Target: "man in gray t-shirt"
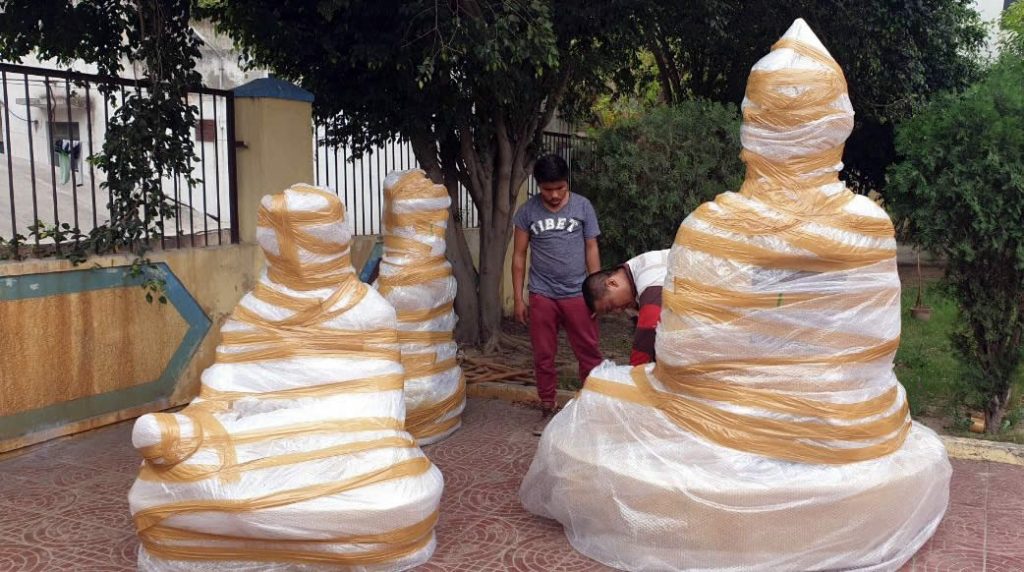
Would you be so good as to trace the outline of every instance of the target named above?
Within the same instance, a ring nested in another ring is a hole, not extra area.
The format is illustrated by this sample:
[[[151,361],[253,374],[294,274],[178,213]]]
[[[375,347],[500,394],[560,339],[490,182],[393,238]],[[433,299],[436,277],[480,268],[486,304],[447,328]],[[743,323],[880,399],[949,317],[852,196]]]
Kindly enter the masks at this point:
[[[555,155],[546,155],[536,161],[534,172],[540,192],[521,206],[514,216],[513,290],[516,320],[529,326],[533,352],[538,395],[542,404],[543,416],[535,433],[539,434],[554,409],[557,386],[557,372],[555,366],[559,326],[564,327],[571,346],[579,363],[579,375],[582,382],[602,359],[598,344],[597,325],[581,295],[583,282],[588,274],[600,269],[600,260],[597,241],[600,231],[595,212],[588,199],[570,192],[568,186],[568,167],[563,159]],[[530,251],[529,304],[523,298],[523,286],[527,251]]]

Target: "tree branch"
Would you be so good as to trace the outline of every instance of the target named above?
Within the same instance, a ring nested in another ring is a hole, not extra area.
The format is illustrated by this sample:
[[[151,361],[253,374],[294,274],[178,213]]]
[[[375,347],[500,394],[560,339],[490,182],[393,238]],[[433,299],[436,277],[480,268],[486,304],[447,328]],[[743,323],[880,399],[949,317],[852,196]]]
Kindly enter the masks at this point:
[[[572,74],[572,68],[567,65],[560,70],[560,75],[553,90],[545,99],[545,107],[543,112],[534,116],[534,120],[530,126],[531,136],[531,142],[536,142],[540,141],[544,130],[551,121],[567,90]]]
[[[658,76],[662,91],[665,103],[673,103],[675,98],[669,77],[669,73],[665,57],[661,50],[660,46],[654,41],[649,39],[647,43],[654,57],[659,72]],[[650,39],[650,34],[646,34]]]
[[[485,189],[484,178],[481,169],[480,158],[475,147],[475,143],[471,127],[467,119],[463,118],[459,120],[457,128],[464,170],[468,179],[465,183],[470,195],[478,209],[483,209],[484,201],[481,191]]]
[[[498,152],[497,163],[499,169],[497,173],[499,188],[503,185],[509,185],[505,193],[497,193],[497,210],[502,213],[510,212],[516,193],[516,189],[511,188],[512,172],[514,157],[505,115],[498,107],[494,113],[494,120]]]
[[[434,182],[439,184],[443,182],[443,170],[439,158],[437,144],[432,136],[426,132],[417,131],[409,135],[409,139],[412,146],[414,154],[423,169]]]
[[[664,63],[668,73],[668,78],[672,88],[673,98],[672,103],[682,100],[682,80],[671,49],[665,36],[661,33],[660,28],[656,26],[656,28],[652,33],[658,45],[664,59]]]

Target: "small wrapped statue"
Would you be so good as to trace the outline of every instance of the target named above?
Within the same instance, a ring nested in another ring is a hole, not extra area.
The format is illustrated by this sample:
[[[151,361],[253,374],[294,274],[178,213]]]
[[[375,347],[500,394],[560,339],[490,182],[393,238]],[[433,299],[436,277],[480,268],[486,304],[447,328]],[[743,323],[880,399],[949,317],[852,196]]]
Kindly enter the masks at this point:
[[[527,510],[560,521],[575,549],[610,566],[633,571],[698,570],[898,570],[932,535],[946,510],[951,469],[943,445],[932,431],[911,421],[904,390],[892,372],[900,333],[900,288],[893,226],[884,211],[866,197],[855,195],[838,179],[844,142],[853,128],[853,113],[842,70],[803,20],[798,20],[751,71],[743,107],[742,145],[748,175],[739,193],[724,193],[683,220],[670,253],[654,364],[633,368],[605,365],[593,371],[580,395],[549,424],[519,494]]]
[[[257,237],[268,263],[255,288],[242,299],[222,328],[215,363],[203,373],[200,396],[179,413],[143,415],[134,426],[133,443],[146,460],[129,494],[130,508],[140,540],[139,569],[188,572],[299,570],[402,571],[427,562],[435,547],[434,529],[444,479],[404,429],[403,376],[394,309],[380,294],[357,279],[348,256],[351,233],[341,202],[334,194],[298,184],[280,194],[264,197],[259,212]]]
[[[465,380],[460,366],[456,363],[457,345],[452,338],[457,319],[453,306],[456,290],[456,283],[450,263],[445,259],[446,246],[445,233],[447,227],[450,198],[444,186],[435,184],[420,170],[391,172],[385,179],[384,250],[377,287],[384,296],[397,310],[399,339],[405,372],[406,428],[422,445],[439,442],[461,427],[461,414],[465,404]]]

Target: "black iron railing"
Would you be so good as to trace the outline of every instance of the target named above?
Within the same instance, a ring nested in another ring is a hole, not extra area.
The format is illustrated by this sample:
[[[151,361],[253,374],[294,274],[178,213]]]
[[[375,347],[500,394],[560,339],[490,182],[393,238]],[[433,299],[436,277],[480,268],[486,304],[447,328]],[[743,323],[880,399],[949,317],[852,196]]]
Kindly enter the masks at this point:
[[[390,141],[353,161],[348,146],[330,144],[325,141],[325,129],[319,125],[314,125],[315,155],[315,184],[330,189],[342,199],[350,215],[355,235],[372,235],[381,233],[381,220],[383,205],[383,182],[388,173],[393,171],[419,168],[410,143],[399,140]],[[563,133],[545,132],[542,137],[542,153],[559,153],[570,164],[570,185],[574,166],[574,154],[592,143],[587,138]],[[480,226],[479,214],[467,190],[460,185],[458,197],[458,206],[465,228],[475,228]],[[532,196],[537,190],[535,182],[531,176],[528,180],[528,193]]]
[[[353,160],[348,146],[330,144],[325,141],[325,129],[319,125],[314,125],[316,185],[330,189],[341,198],[351,216],[353,231],[356,235],[373,235],[382,232],[381,219],[383,208],[383,182],[389,172],[420,168],[408,141],[392,140]],[[465,228],[479,227],[479,216],[468,192],[460,186],[458,197],[458,208]]]
[[[0,90],[2,94],[0,168],[6,170],[7,193],[0,193],[0,238],[23,234],[38,221],[49,226],[67,224],[85,234],[109,220],[111,196],[103,190],[104,174],[93,167],[88,158],[101,151],[110,119],[128,95],[145,96],[148,82],[92,74],[0,63]],[[160,181],[163,192],[175,204],[175,216],[161,221],[163,230],[159,245],[165,248],[217,245],[238,241],[233,94],[229,91],[199,87],[189,92],[187,101],[197,109],[197,123],[193,132],[198,160],[192,175],[199,183],[190,189],[181,176],[167,176]],[[113,98],[104,97],[99,91],[100,85],[115,86]],[[35,246],[40,246],[40,237],[34,236]]]
[[[577,156],[582,152],[592,149],[593,143],[589,138],[566,133],[546,132],[542,134],[541,154],[553,153],[561,156],[569,164],[569,183],[572,188],[574,174],[578,174]],[[531,175],[528,180],[527,188],[529,197],[535,195],[538,190],[536,182]]]

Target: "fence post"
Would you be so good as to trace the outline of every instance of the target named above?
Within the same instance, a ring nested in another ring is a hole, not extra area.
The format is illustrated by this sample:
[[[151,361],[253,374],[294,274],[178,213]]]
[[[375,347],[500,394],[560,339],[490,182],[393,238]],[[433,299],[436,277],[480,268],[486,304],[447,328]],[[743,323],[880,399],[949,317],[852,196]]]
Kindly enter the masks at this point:
[[[234,109],[237,192],[237,221],[238,235],[241,242],[255,242],[257,211],[262,196],[280,192],[296,183],[314,184],[314,153],[312,139],[312,110],[313,94],[277,78],[261,78],[240,86],[234,90]]]

